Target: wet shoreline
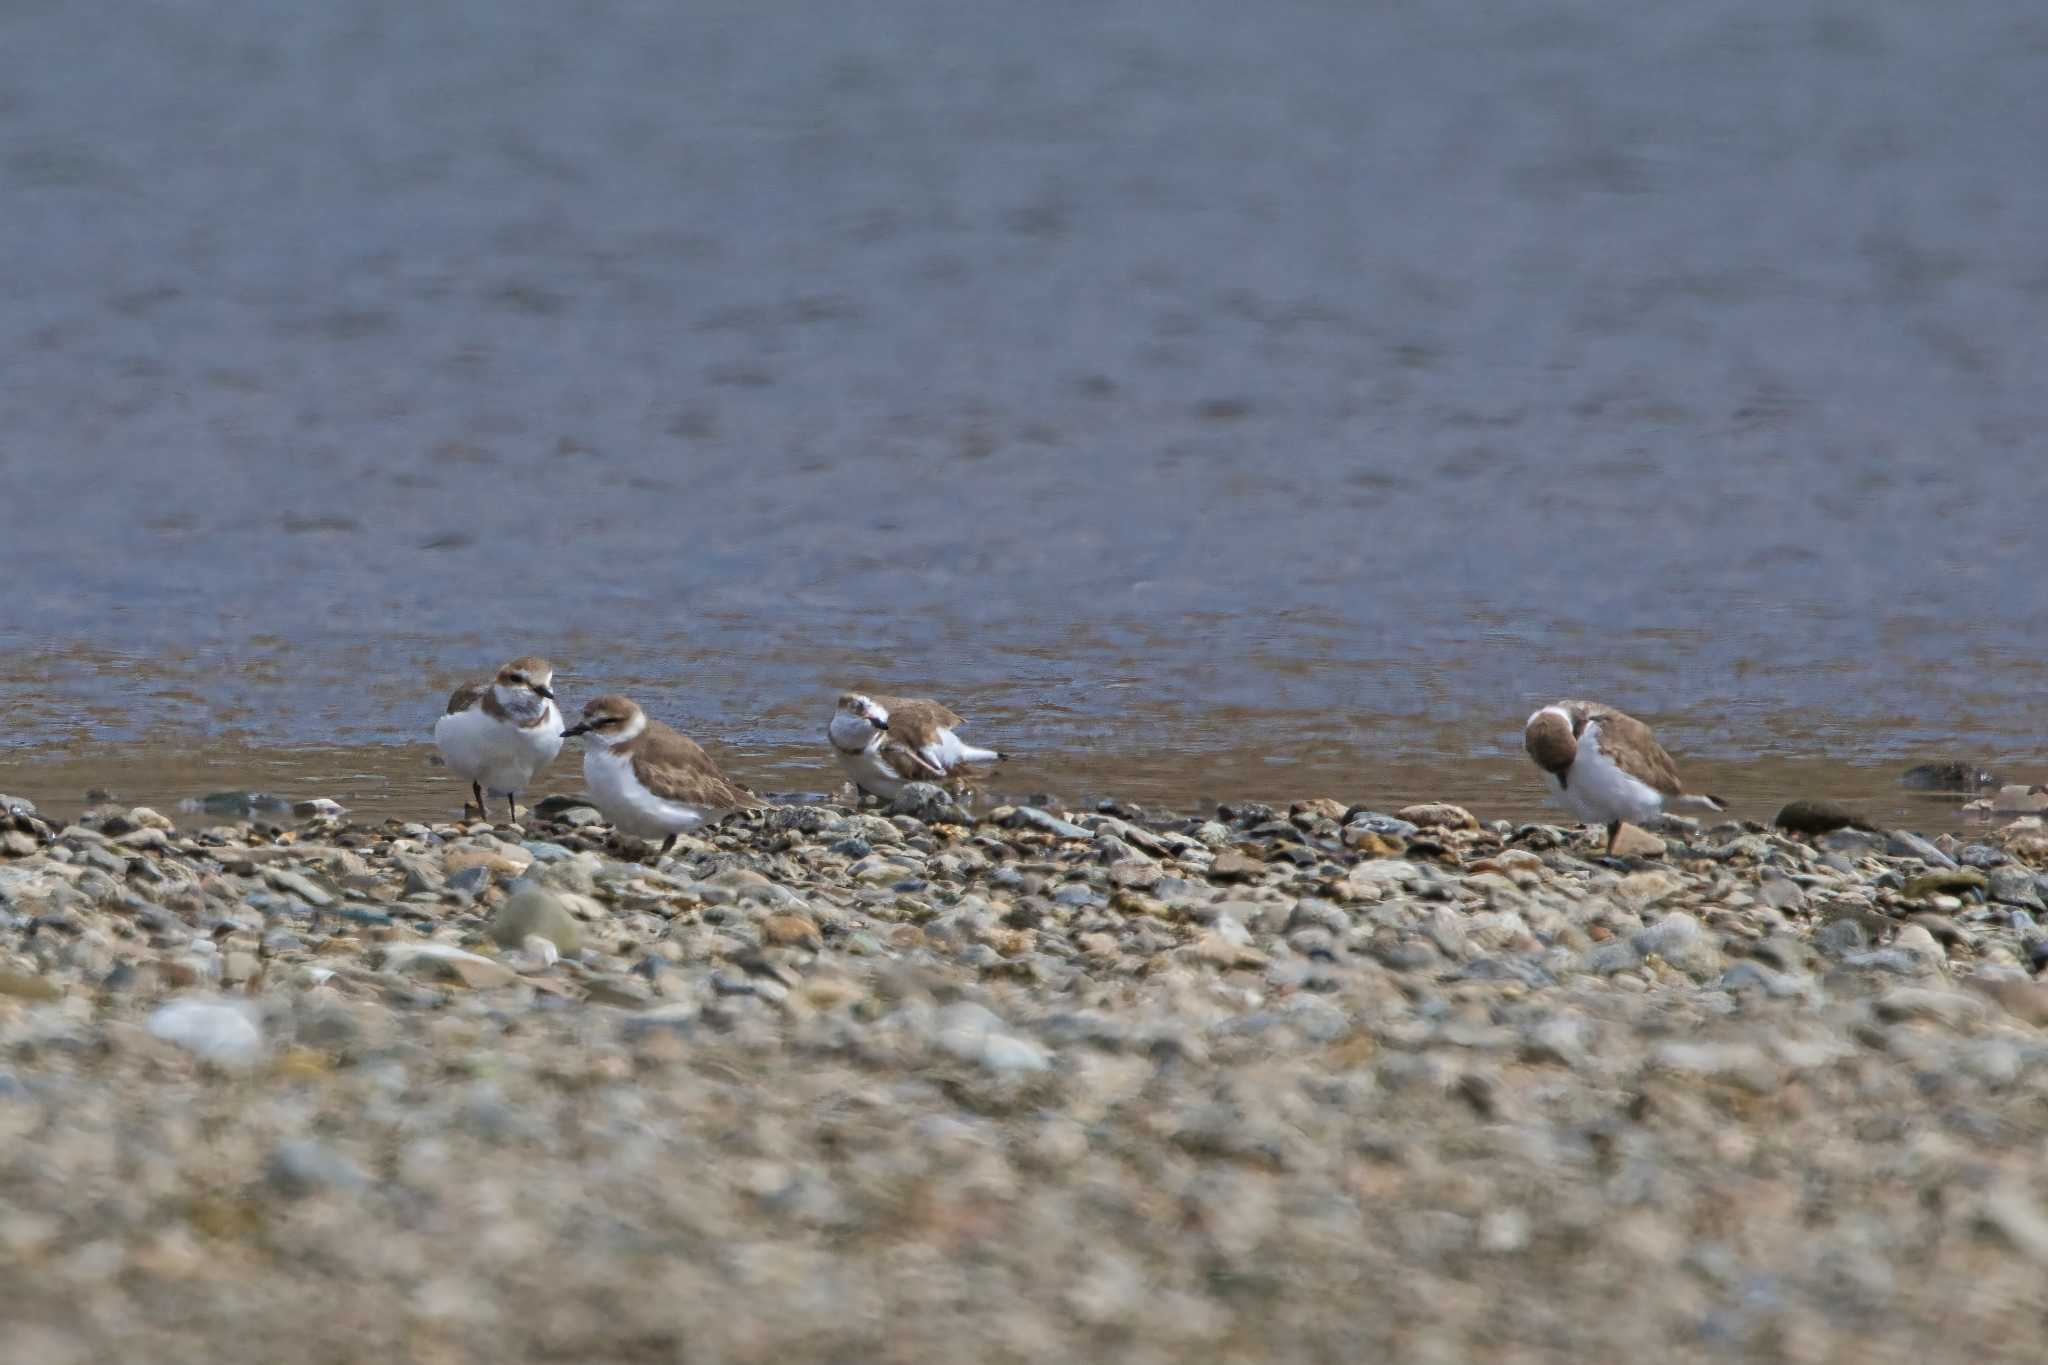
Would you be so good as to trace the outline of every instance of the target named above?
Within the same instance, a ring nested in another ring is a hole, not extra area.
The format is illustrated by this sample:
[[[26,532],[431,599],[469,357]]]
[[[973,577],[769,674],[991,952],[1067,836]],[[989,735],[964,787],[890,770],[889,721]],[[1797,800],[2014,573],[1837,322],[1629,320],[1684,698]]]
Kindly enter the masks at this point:
[[[1025,751],[1001,768],[977,774],[973,786],[980,803],[1051,798],[1083,809],[1102,799],[1127,799],[1151,808],[1196,811],[1233,801],[1286,799],[1288,794],[1310,789],[1352,804],[1384,809],[1433,800],[1452,800],[1492,820],[1555,821],[1563,818],[1545,799],[1539,776],[1509,734],[1494,756],[1455,759],[1388,755],[1324,743],[1105,753]],[[438,765],[430,743],[286,749],[224,741],[197,744],[179,741],[129,745],[85,743],[54,749],[0,752],[0,788],[69,815],[85,810],[89,791],[156,808],[185,826],[200,820],[197,803],[214,792],[259,792],[294,800],[329,798],[360,818],[444,819],[462,809],[461,786]],[[1856,763],[1771,757],[1753,761],[1679,761],[1692,786],[1726,795],[1737,817],[1765,823],[1789,800],[1822,799],[1845,802],[1879,823],[1936,831],[1968,831],[2007,817],[1962,810],[1977,794],[1914,790],[1900,782],[1905,763]],[[843,777],[822,739],[811,745],[727,745],[698,732],[720,763],[757,790],[785,802],[839,795]],[[579,751],[570,748],[542,773],[530,797],[576,794],[582,787]],[[2028,764],[1987,764],[2008,781],[2026,782]],[[984,723],[969,733],[978,737],[1002,731]]]

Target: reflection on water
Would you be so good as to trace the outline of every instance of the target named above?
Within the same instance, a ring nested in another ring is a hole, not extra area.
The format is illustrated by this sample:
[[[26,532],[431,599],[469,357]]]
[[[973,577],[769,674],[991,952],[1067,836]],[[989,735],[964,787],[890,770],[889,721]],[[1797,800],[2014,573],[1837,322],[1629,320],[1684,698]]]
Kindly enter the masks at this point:
[[[530,0],[414,0],[333,10],[206,0],[99,21],[91,6],[29,5],[0,16],[0,292],[0,785],[82,790],[73,756],[146,772],[156,760],[108,745],[208,746],[261,767],[273,750],[417,744],[451,681],[531,650],[570,665],[572,694],[614,688],[796,774],[840,685],[939,692],[1040,763],[1045,787],[1172,798],[1323,790],[1460,796],[1502,811],[1527,798],[1513,759],[1520,718],[1555,695],[1594,695],[1651,716],[1732,795],[1810,761],[1837,795],[1922,757],[2035,763],[2048,614],[2039,586],[2048,394],[2039,381],[2048,29],[2036,0],[1881,1],[1811,13],[1756,0],[1471,8],[1165,0],[1007,7],[919,3],[567,7]],[[418,804],[380,749],[368,800]]]

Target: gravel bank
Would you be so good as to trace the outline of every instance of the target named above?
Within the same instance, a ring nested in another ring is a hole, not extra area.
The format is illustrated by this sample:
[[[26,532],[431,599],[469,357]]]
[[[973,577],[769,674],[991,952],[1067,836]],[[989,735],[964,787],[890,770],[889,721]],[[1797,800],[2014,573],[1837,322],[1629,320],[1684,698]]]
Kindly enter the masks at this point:
[[[1846,829],[1805,841],[1749,826],[1676,827],[1609,866],[1575,830],[1482,823],[1452,805],[1376,814],[1321,800],[1187,818],[1131,809],[962,811],[930,798],[917,819],[802,805],[742,815],[654,866],[623,859],[589,809],[553,800],[524,827],[310,821],[180,829],[150,810],[102,809],[59,831],[11,798],[0,840],[0,1254],[10,1359],[187,1361],[1393,1360],[1436,1361],[2038,1359],[2048,1276],[2048,985],[2038,983],[2048,832],[2028,818],[1970,841]]]

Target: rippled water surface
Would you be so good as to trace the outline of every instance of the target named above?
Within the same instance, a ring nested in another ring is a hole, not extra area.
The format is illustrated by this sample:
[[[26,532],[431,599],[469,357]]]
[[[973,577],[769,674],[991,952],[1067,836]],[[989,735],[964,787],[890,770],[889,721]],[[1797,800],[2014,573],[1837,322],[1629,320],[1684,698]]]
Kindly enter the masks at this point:
[[[1761,0],[1666,0],[1641,6],[1276,3],[558,5],[521,0],[66,5],[47,0],[0,12],[0,788],[62,802],[104,783],[141,799],[218,786],[343,786],[367,808],[432,804],[444,794],[417,746],[452,681],[530,649],[558,659],[569,695],[622,688],[707,739],[763,785],[824,786],[821,724],[842,682],[941,693],[1022,759],[1004,777],[1020,793],[1460,795],[1501,813],[1534,806],[1515,731],[1534,703],[1584,693],[1639,710],[1710,781],[1766,809],[1789,786],[1893,799],[1897,767],[1954,753],[2037,779],[2048,638],[2048,383],[2048,12],[2034,0],[1784,6]]]

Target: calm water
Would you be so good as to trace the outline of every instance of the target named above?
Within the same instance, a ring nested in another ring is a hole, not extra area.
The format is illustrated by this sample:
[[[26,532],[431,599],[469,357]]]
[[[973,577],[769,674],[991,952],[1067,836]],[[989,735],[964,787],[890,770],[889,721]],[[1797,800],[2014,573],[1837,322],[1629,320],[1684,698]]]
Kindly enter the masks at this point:
[[[2037,779],[2048,651],[2048,328],[2048,11],[2037,2],[1669,0],[1639,6],[1301,3],[557,4],[531,0],[70,5],[32,0],[0,11],[0,789],[66,800],[100,779],[140,799],[217,785],[343,786],[367,807],[439,802],[417,746],[451,682],[526,649],[561,661],[567,693],[628,689],[772,786],[824,785],[817,735],[842,681],[940,692],[1038,766],[1005,774],[1016,791],[1463,796],[1505,813],[1536,797],[1514,733],[1532,704],[1569,692],[1636,708],[1711,782],[1764,808],[1789,785],[1878,796],[1905,762],[1955,753]]]

